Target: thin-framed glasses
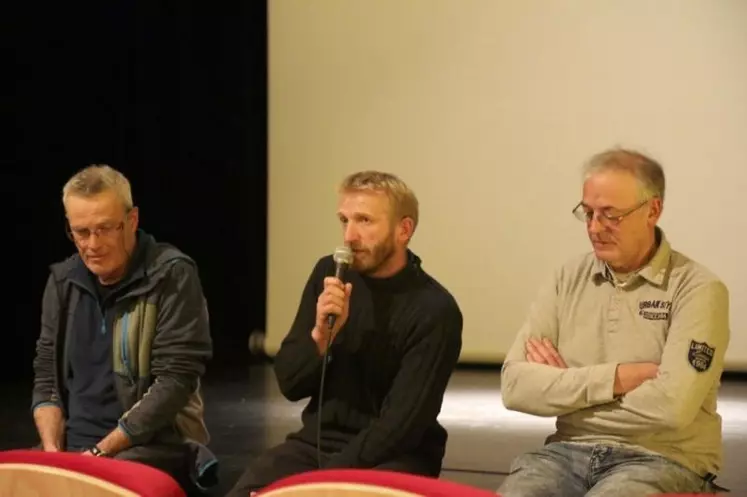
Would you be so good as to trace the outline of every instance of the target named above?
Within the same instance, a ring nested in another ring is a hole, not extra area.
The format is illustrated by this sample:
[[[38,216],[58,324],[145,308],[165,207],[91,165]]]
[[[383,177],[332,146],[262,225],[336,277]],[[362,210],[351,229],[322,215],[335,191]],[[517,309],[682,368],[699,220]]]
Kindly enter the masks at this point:
[[[68,224],[66,222],[66,233],[68,238],[72,241],[79,244],[83,244],[87,243],[91,236],[95,235],[99,240],[108,239],[112,237],[118,232],[122,230],[124,226],[124,221],[120,221],[119,223],[104,224],[93,229],[85,228],[73,228]]]
[[[585,205],[582,201],[577,204],[572,211],[572,214],[579,220],[587,223],[592,221],[596,211],[598,214],[598,219],[602,224],[609,225],[615,225],[620,223],[625,218],[642,207],[652,199],[653,197],[644,200],[636,205],[626,210],[621,211],[611,208],[609,208],[598,210],[591,209]]]

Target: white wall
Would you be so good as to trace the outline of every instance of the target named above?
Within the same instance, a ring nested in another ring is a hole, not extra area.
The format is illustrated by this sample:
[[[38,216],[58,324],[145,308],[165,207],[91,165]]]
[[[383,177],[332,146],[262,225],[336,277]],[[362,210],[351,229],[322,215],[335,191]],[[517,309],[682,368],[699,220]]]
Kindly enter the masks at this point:
[[[674,247],[708,266],[725,281],[731,292],[732,339],[726,367],[747,370],[747,271],[741,258],[747,241],[747,2],[740,0],[576,0],[572,2],[475,0],[274,0],[269,3],[269,203],[269,239],[267,353],[274,354],[293,319],[303,285],[317,257],[331,252],[342,240],[335,214],[337,183],[349,172],[374,167],[399,174],[416,191],[421,203],[421,222],[411,248],[423,258],[424,267],[454,293],[466,317],[462,361],[500,361],[509,347],[541,280],[564,260],[589,248],[584,229],[569,213],[580,197],[580,165],[588,156],[612,145],[630,146],[651,154],[663,164],[669,181],[662,226]]]

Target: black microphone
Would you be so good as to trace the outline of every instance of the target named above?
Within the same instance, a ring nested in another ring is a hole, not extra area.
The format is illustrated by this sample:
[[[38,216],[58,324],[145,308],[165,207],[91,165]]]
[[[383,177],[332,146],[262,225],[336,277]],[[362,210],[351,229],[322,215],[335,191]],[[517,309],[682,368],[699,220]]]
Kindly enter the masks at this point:
[[[335,273],[335,277],[344,282],[344,275],[346,271],[352,263],[353,259],[353,254],[350,248],[346,246],[341,246],[336,248],[333,255],[333,259],[336,265]],[[329,314],[327,317],[327,323],[330,330],[334,327],[335,321],[337,316],[334,314]]]

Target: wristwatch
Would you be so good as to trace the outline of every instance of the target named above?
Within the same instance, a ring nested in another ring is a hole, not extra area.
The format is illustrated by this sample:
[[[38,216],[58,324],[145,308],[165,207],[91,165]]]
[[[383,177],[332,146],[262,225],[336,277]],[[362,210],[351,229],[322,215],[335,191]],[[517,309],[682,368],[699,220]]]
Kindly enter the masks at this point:
[[[103,457],[107,456],[107,453],[99,448],[96,444],[89,449],[89,450],[93,456],[99,457]]]

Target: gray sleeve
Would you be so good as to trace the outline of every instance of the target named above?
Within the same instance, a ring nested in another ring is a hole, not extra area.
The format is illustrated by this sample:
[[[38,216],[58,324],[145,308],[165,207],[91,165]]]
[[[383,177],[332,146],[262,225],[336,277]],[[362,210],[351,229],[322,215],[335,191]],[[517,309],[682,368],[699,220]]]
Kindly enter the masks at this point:
[[[206,363],[212,356],[212,341],[210,333],[207,305],[196,267],[186,261],[177,261],[170,269],[162,285],[155,336],[152,346],[151,369],[154,381],[141,400],[122,416],[119,425],[135,444],[145,442],[161,428],[174,421],[178,412],[185,407],[205,371]]]
[[[655,379],[649,380],[620,398],[618,402],[580,414],[585,424],[611,434],[632,435],[655,432],[664,429],[683,429],[694,421],[708,394],[719,381],[724,368],[724,359],[730,338],[729,323],[729,300],[728,291],[724,284],[717,280],[684,290],[673,304],[671,321],[659,368],[659,374]]]
[[[41,331],[36,342],[36,352],[33,363],[34,380],[32,394],[32,410],[39,406],[52,404],[61,407],[62,404],[55,379],[56,375],[56,358],[55,343],[59,325],[60,301],[55,280],[51,274],[47,281],[42,300]]]
[[[539,416],[558,416],[589,407],[614,401],[613,393],[616,363],[610,363],[581,367],[557,368],[552,366],[527,362],[525,344],[529,338],[549,338],[557,348],[559,331],[557,306],[560,276],[556,276],[553,280],[543,286],[513,344],[508,353],[503,365],[501,375],[501,392],[504,405],[508,409]]]

